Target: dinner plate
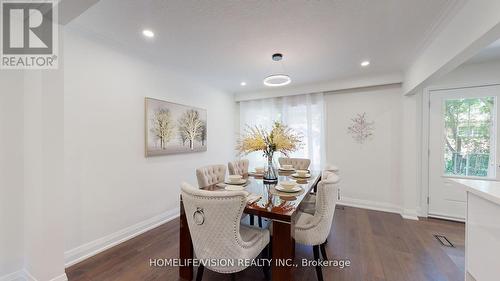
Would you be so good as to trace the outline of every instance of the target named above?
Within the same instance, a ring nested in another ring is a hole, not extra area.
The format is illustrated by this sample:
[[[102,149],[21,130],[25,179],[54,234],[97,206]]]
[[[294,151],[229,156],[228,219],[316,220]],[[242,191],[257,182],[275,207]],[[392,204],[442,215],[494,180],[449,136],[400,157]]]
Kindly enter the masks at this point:
[[[240,191],[245,189],[245,187],[240,185],[226,185],[225,188],[225,190],[232,191]]]
[[[297,173],[293,173],[295,174],[290,175],[297,178],[310,178],[311,176],[312,175],[308,173],[304,176],[299,176],[299,174]]]
[[[280,167],[279,170],[286,171],[295,171],[295,169],[293,168],[287,169]]]
[[[282,192],[293,193],[297,192],[302,190],[302,187],[298,185],[292,188],[285,188],[279,185],[275,186],[275,189]]]
[[[225,183],[229,185],[242,185],[246,183],[248,181],[245,179],[240,179],[240,180],[236,182],[228,181],[230,180],[225,180]]]

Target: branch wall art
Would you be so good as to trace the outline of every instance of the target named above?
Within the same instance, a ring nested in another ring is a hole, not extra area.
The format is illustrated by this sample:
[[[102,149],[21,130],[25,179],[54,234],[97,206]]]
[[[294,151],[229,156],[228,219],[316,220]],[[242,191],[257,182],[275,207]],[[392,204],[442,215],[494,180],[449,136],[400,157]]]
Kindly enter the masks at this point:
[[[363,113],[355,115],[357,116],[351,119],[351,126],[347,127],[347,131],[352,137],[356,142],[362,144],[373,137],[374,131],[374,122],[368,122],[366,116],[366,112]]]

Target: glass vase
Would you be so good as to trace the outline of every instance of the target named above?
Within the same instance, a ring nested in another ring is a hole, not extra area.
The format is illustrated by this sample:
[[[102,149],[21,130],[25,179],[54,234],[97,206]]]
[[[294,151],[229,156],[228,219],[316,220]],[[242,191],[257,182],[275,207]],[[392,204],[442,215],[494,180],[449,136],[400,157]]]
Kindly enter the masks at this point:
[[[267,158],[267,164],[263,178],[264,182],[269,183],[277,183],[278,179],[278,173],[275,164],[274,165],[273,155],[268,155]]]

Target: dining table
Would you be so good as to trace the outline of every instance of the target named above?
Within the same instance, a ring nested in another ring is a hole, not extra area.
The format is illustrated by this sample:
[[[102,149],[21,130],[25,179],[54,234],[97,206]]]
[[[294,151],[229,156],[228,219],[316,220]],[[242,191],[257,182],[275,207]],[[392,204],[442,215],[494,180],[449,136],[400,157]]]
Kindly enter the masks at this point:
[[[265,182],[262,176],[250,173],[243,176],[249,180],[244,188],[252,197],[260,196],[260,199],[248,202],[244,210],[244,213],[266,219],[272,222],[271,245],[272,260],[271,265],[272,281],[288,281],[293,280],[293,273],[295,266],[294,261],[295,255],[294,226],[295,216],[298,214],[299,208],[305,197],[316,188],[321,176],[321,172],[310,171],[308,178],[297,178],[294,171],[287,171],[279,170],[278,175],[278,181],[273,183]],[[192,280],[193,276],[193,262],[188,262],[195,258],[190,234],[186,216],[183,206],[181,194],[180,199],[180,257],[179,278],[186,280]],[[294,193],[279,191],[277,188],[280,182],[294,180],[301,187],[300,191]],[[217,184],[202,188],[213,192],[224,190],[224,184]]]

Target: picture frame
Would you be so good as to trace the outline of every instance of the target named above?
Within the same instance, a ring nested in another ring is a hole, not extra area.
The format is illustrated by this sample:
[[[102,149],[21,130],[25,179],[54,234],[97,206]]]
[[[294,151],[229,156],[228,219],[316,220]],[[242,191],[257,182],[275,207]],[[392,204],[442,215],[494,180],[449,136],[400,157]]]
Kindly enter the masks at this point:
[[[145,97],[145,157],[158,156],[173,154],[199,152],[207,151],[207,113],[206,109],[180,104],[158,99]]]

